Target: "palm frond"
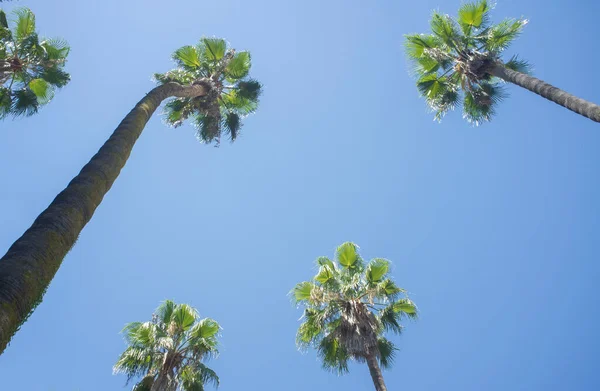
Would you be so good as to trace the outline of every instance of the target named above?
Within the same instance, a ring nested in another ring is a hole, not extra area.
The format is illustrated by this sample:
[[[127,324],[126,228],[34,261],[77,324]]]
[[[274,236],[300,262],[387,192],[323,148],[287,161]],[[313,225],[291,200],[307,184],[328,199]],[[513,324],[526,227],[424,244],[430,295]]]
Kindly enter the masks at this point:
[[[393,363],[397,349],[393,343],[384,337],[379,337],[377,341],[377,345],[379,353],[379,357],[378,357],[381,367],[385,369],[390,368]]]
[[[240,81],[237,86],[238,92],[238,96],[242,98],[242,99],[246,99],[250,101],[257,101],[262,92],[262,84],[254,79],[250,79],[245,81]]]
[[[37,99],[38,104],[42,105],[46,104],[51,101],[54,95],[54,92],[50,85],[44,79],[38,78],[39,79],[34,79],[29,82],[29,88],[35,95]]]
[[[463,116],[467,121],[476,126],[480,125],[482,122],[491,120],[495,113],[495,106],[504,99],[506,95],[502,87],[496,84],[486,83],[480,83],[479,86],[471,91],[466,91],[463,103]]]
[[[411,300],[407,298],[403,298],[398,300],[392,304],[392,308],[395,313],[404,315],[415,320],[418,316],[418,311],[416,306]]]
[[[321,343],[318,346],[317,351],[322,360],[324,369],[342,374],[349,372],[348,364],[349,356],[340,342],[335,338],[330,335],[322,339]]]
[[[510,60],[505,63],[504,64],[505,67],[512,70],[526,74],[531,74],[532,70],[531,64],[528,61],[521,59],[516,55],[514,55]]]
[[[458,46],[462,39],[460,33],[456,24],[452,18],[448,15],[443,15],[437,12],[434,12],[431,17],[430,26],[433,33],[436,36],[446,45],[456,50],[460,50]]]
[[[172,315],[172,322],[174,322],[178,329],[182,331],[187,331],[194,323],[198,317],[198,313],[196,309],[186,304],[177,304],[173,310]]]
[[[57,88],[61,88],[67,85],[70,80],[70,75],[61,69],[57,67],[52,67],[48,68],[44,68],[39,75],[39,77],[52,85]]]
[[[231,59],[227,65],[225,69],[224,73],[227,79],[231,81],[236,81],[246,77],[249,73],[251,66],[251,57],[250,53],[246,51],[242,51],[235,54]]]
[[[388,260],[381,258],[375,258],[370,261],[366,268],[366,272],[365,273],[367,281],[371,284],[375,284],[381,281],[385,275],[389,272],[390,264]]]
[[[224,123],[224,127],[226,132],[229,136],[232,142],[236,140],[239,135],[239,132],[242,126],[240,115],[236,113],[232,112],[228,112],[225,116]]]
[[[204,37],[203,39],[202,37],[198,46],[199,51],[207,60],[212,61],[217,61],[221,60],[224,56],[227,49],[227,44],[224,39],[216,38],[212,38]]]
[[[487,0],[482,0],[475,2],[463,3],[459,9],[458,14],[458,22],[465,36],[471,36],[474,29],[485,29],[489,24],[489,15],[488,13],[491,8]]]
[[[164,300],[160,305],[155,312],[160,322],[167,325],[171,323],[173,314],[176,307],[176,304],[171,300]]]
[[[70,47],[67,41],[60,39],[47,39],[40,43],[40,46],[45,50],[48,60],[64,60],[68,55],[70,51]]]
[[[491,27],[486,35],[480,40],[487,51],[494,53],[500,53],[509,47],[512,42],[520,35],[523,29],[528,22],[526,19],[507,19]]]
[[[16,39],[20,40],[35,32],[35,16],[31,10],[27,8],[23,7],[22,8],[18,8],[13,11],[14,15],[16,16],[16,20],[14,29],[13,34]]]
[[[358,254],[358,246],[351,242],[345,242],[336,249],[336,258],[340,265],[346,268],[351,268],[355,266],[360,263],[360,258]]]
[[[39,109],[39,103],[37,98],[35,94],[31,89],[27,88],[23,88],[18,90],[13,93],[11,111],[11,113],[14,117],[25,116],[25,117],[33,115],[37,113]]]
[[[201,65],[201,60],[197,48],[193,46],[184,46],[178,49],[174,52],[172,57],[178,66],[188,71],[196,71]]]

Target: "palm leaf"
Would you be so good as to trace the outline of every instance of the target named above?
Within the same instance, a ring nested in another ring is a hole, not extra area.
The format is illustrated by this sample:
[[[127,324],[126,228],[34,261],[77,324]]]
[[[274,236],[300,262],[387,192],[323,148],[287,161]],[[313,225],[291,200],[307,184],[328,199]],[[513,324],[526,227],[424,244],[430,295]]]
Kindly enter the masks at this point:
[[[251,80],[243,81],[239,82],[237,86],[238,90],[238,96],[242,98],[242,99],[246,99],[250,101],[257,101],[262,91],[262,87],[261,83],[253,79],[249,79]]]
[[[199,54],[195,46],[184,46],[178,49],[174,52],[172,57],[175,62],[182,68],[189,71],[195,71],[201,66],[201,62]]]
[[[357,250],[358,250],[358,246],[355,244],[350,242],[346,242],[339,246],[336,251],[336,259],[342,266],[346,268],[350,268],[354,266],[359,262],[359,258]]]
[[[186,304],[178,304],[174,309],[172,315],[172,320],[177,326],[179,330],[186,331],[193,325],[197,318],[198,314],[196,310],[190,306]]]
[[[16,117],[23,116],[29,116],[33,115],[37,113],[39,108],[39,103],[36,95],[31,89],[27,88],[23,88],[14,92],[13,95],[11,110],[11,114]]]
[[[448,46],[458,50],[458,44],[461,40],[461,36],[455,23],[449,15],[444,15],[434,12],[431,19],[430,24],[432,32],[443,42]]]
[[[250,53],[246,51],[242,51],[235,54],[231,59],[227,65],[225,69],[225,75],[229,80],[233,81],[241,79],[248,75],[251,65],[251,58]]]
[[[531,74],[532,71],[530,63],[528,61],[521,59],[516,55],[514,55],[508,62],[504,63],[504,66],[509,69],[526,74]]]
[[[226,51],[227,45],[226,41],[224,39],[214,38],[202,38],[200,44],[200,51],[208,60],[213,61],[217,61],[221,60],[224,56]]]
[[[384,276],[388,273],[390,265],[389,261],[385,259],[381,258],[376,258],[372,260],[367,266],[365,275],[366,275],[367,280],[370,284],[374,284],[380,282]]]
[[[172,317],[177,304],[170,300],[166,300],[156,309],[156,313],[161,323],[169,325],[172,321]]]
[[[30,81],[28,85],[30,89],[35,95],[39,104],[42,105],[47,104],[53,98],[54,94],[52,89],[48,82],[43,79],[39,78],[38,79],[34,79]]]
[[[14,30],[14,35],[17,40],[21,40],[26,37],[35,32],[35,16],[31,10],[27,8],[16,8],[13,12],[17,18]]]
[[[474,28],[476,29],[485,28],[489,22],[489,17],[488,12],[490,8],[487,0],[482,0],[476,3],[465,3],[459,8],[458,15],[458,22],[463,32],[466,36],[470,36]]]
[[[486,49],[487,50],[493,53],[499,53],[507,49],[510,45],[521,33],[523,29],[528,22],[526,19],[507,19],[492,27],[491,27],[485,37],[480,40]]]
[[[323,338],[317,349],[318,354],[322,360],[324,369],[342,374],[349,372],[348,364],[349,356],[338,339],[329,336],[324,338]]]
[[[391,367],[393,363],[395,356],[396,351],[398,350],[392,342],[387,339],[383,337],[379,337],[377,341],[377,345],[379,353],[379,362],[382,368],[386,369]]]
[[[242,125],[240,115],[236,113],[232,112],[228,112],[225,116],[224,125],[226,132],[229,136],[232,142],[236,140],[239,135],[240,130]]]

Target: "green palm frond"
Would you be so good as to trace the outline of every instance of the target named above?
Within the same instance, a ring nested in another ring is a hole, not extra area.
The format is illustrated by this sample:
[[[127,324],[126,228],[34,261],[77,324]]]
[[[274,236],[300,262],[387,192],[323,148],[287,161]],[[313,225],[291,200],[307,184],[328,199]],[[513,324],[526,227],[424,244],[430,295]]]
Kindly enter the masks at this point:
[[[346,268],[351,268],[355,267],[361,263],[361,260],[358,254],[358,247],[356,244],[349,242],[345,242],[337,248],[336,253],[336,259],[340,265]]]
[[[436,36],[447,46],[452,48],[456,48],[461,40],[461,35],[459,30],[456,24],[452,18],[448,15],[443,15],[437,12],[433,12],[430,23],[430,26],[433,33]]]
[[[370,285],[374,285],[379,282],[383,280],[383,277],[389,272],[390,264],[388,260],[381,258],[375,258],[369,262],[366,268],[366,278]]]
[[[224,124],[226,132],[229,136],[232,142],[236,140],[239,134],[242,125],[240,115],[236,113],[232,112],[228,112],[225,116]]]
[[[184,46],[178,49],[174,52],[172,57],[176,64],[182,68],[188,71],[194,71],[198,70],[202,66],[200,56],[196,47],[187,45],[189,46]]]
[[[212,61],[220,61],[225,55],[227,48],[227,44],[224,39],[216,38],[205,38],[207,37],[201,39],[199,46],[200,52],[207,60]]]
[[[523,29],[528,22],[526,19],[507,19],[492,27],[491,27],[486,35],[481,40],[485,48],[485,49],[492,53],[499,53],[507,49],[514,40],[519,37]]]
[[[230,81],[236,81],[246,77],[249,73],[251,66],[251,57],[250,53],[246,51],[242,51],[235,54],[228,64],[224,71],[226,78]]]
[[[27,88],[22,88],[12,93],[12,103],[10,113],[15,117],[24,116],[26,117],[31,116],[37,113],[39,109],[39,103],[37,98],[35,94],[31,89]]]
[[[154,382],[155,376],[151,375],[149,375],[145,377],[133,387],[132,391],[151,391],[152,386]]]
[[[398,350],[393,343],[384,337],[379,337],[377,341],[377,345],[379,353],[379,362],[382,368],[386,369],[391,367],[395,358],[396,351]]]
[[[238,83],[238,96],[244,99],[251,101],[257,101],[262,92],[262,87],[261,83],[254,79],[250,79],[246,81],[242,81]]]
[[[531,74],[532,69],[530,64],[528,61],[521,59],[516,55],[512,57],[511,58],[508,62],[504,63],[504,66],[509,69],[526,74]]]
[[[24,8],[16,8],[13,12],[16,17],[15,25],[14,29],[13,34],[17,40],[20,40],[35,32],[35,16],[31,10],[23,7]]]
[[[329,336],[322,339],[320,344],[318,345],[317,352],[322,361],[324,369],[342,374],[349,372],[348,361],[350,358],[345,349],[339,341],[338,339]]]
[[[166,324],[170,324],[176,305],[172,300],[165,300],[155,311],[161,323]]]
[[[505,98],[506,94],[501,86],[497,84],[487,83],[481,83],[478,87],[467,92],[465,92],[465,97],[463,103],[463,117],[469,122],[476,126],[486,121],[490,121],[495,113],[495,107]]]
[[[458,15],[458,22],[465,36],[470,36],[475,29],[486,29],[490,22],[489,13],[490,7],[487,1],[483,0],[476,3],[465,3],[459,8]]]
[[[179,330],[184,331],[188,331],[195,322],[198,317],[198,313],[195,309],[190,306],[186,304],[177,304],[173,310],[172,317],[172,322],[176,325]]]

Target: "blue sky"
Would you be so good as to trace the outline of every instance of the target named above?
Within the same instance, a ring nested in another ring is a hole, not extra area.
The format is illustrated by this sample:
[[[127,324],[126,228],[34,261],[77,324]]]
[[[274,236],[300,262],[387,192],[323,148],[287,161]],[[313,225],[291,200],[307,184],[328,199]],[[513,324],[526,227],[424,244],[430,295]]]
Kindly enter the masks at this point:
[[[113,376],[110,369],[125,346],[119,333],[125,322],[147,320],[161,300],[168,298],[191,304],[223,325],[221,357],[211,363],[222,379],[221,390],[365,390],[373,387],[366,366],[355,365],[343,378],[323,371],[313,352],[298,354],[293,340],[301,311],[291,306],[287,293],[295,283],[312,277],[315,257],[333,254],[336,245],[349,240],[360,244],[364,258],[383,257],[392,260],[395,280],[408,290],[421,311],[420,321],[407,324],[394,368],[384,373],[389,390],[598,390],[596,353],[600,347],[596,329],[600,316],[597,304],[600,198],[599,126],[515,86],[493,122],[474,129],[452,112],[441,124],[433,122],[410,77],[401,46],[403,33],[426,32],[432,8],[455,14],[460,1],[316,1],[229,1],[174,0],[169,3],[143,0],[89,2],[85,1],[19,1],[35,11],[41,34],[64,37],[73,46],[68,65],[73,81],[36,117],[0,123],[0,217],[0,251],[4,252],[98,149],[124,115],[152,86],[150,75],[169,69],[171,51],[204,35],[226,37],[234,47],[253,52],[253,75],[266,85],[259,113],[248,119],[238,142],[215,148],[197,143],[191,125],[170,130],[157,115],[151,120],[122,173],[66,259],[41,304],[0,359],[1,388],[34,391],[125,390],[125,376]],[[527,16],[531,22],[508,54],[519,53],[534,64],[536,76],[587,99],[600,102],[594,67],[600,60],[597,49],[599,3],[590,1],[500,0],[492,17]]]

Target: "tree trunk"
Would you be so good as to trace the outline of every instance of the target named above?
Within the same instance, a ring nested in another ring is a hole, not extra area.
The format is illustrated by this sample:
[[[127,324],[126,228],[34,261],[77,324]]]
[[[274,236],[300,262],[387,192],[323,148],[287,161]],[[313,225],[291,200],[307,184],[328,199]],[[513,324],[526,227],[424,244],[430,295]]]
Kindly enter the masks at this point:
[[[511,83],[515,84],[539,95],[568,109],[588,118],[596,122],[600,122],[600,106],[591,102],[585,100],[568,93],[541,80],[526,74],[506,68],[501,62],[496,62],[487,73]]]
[[[370,353],[366,358],[367,363],[376,391],[387,391],[387,390],[379,364],[375,355]]]
[[[186,86],[171,82],[154,88],[139,102],[122,121],[111,136],[80,172],[37,218],[29,229],[14,243],[0,260],[0,354],[3,352],[13,335],[41,301],[46,290],[66,255],[123,168],[137,139],[151,116],[164,99],[171,97],[191,97],[207,95],[208,90],[206,84],[197,84]]]
[[[166,373],[160,373],[152,385],[150,391],[176,391],[177,383],[171,378],[173,377]]]

